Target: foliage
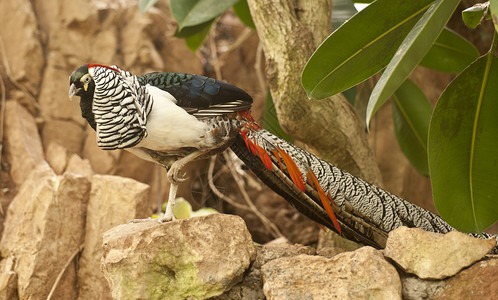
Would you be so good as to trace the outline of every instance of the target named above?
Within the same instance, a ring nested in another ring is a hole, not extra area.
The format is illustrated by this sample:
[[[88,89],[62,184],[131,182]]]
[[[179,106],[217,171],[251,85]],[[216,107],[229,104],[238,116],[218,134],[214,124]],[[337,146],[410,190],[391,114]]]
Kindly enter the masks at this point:
[[[326,38],[310,58],[302,74],[302,84],[310,98],[322,99],[344,91],[354,94],[356,85],[382,71],[382,75],[373,90],[368,103],[366,118],[367,127],[374,114],[389,98],[393,99],[392,107],[396,138],[406,156],[421,174],[431,176],[435,204],[443,218],[458,229],[470,232],[481,232],[498,218],[498,206],[492,197],[498,193],[498,159],[494,139],[498,134],[498,123],[492,118],[498,114],[498,105],[491,100],[497,97],[498,68],[495,55],[496,34],[490,52],[478,59],[479,53],[475,46],[456,33],[445,27],[460,2],[459,0],[421,0],[417,1],[363,0],[334,0],[333,23],[341,26]],[[232,6],[236,14],[247,27],[254,28],[246,0],[171,0],[171,9],[179,24],[176,36],[185,38],[188,45],[193,52],[202,44],[216,18],[225,10]],[[422,91],[408,77],[417,64],[442,72],[458,74],[439,99],[434,111]],[[492,0],[461,11],[463,22],[471,29],[492,18],[498,32],[498,0]],[[288,139],[278,123],[270,95],[265,110],[265,127]],[[151,0],[140,0],[140,10],[145,11],[157,1]],[[351,5],[357,3],[370,3],[367,7],[359,12]]]
[[[425,175],[430,174],[436,207],[443,218],[458,229],[470,232],[480,232],[498,219],[498,206],[494,199],[498,191],[498,173],[496,169],[498,162],[494,142],[498,133],[498,122],[494,121],[498,112],[498,105],[493,102],[498,96],[495,50],[496,37],[489,53],[478,59],[479,53],[473,45],[455,33],[444,28],[459,3],[459,0],[403,1],[378,0],[353,16],[326,39],[309,60],[302,74],[302,83],[309,96],[319,99],[341,92],[367,79],[379,71],[384,70],[369,99],[366,118],[367,126],[377,110],[392,96],[393,114],[396,137],[404,153],[419,172]],[[460,73],[441,96],[433,112],[426,98],[413,82],[406,79],[418,64],[441,72]],[[490,10],[497,27],[498,0],[493,0],[462,11],[463,21],[473,29],[490,18]]]

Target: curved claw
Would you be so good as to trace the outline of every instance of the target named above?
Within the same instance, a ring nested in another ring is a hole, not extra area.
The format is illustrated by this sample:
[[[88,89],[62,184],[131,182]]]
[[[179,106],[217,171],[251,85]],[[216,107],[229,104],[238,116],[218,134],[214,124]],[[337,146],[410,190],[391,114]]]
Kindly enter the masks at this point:
[[[178,184],[185,181],[186,179],[186,173],[182,176],[179,175],[179,170],[180,172],[181,168],[178,168],[173,165],[168,171],[167,173],[167,177],[170,183],[174,184]]]

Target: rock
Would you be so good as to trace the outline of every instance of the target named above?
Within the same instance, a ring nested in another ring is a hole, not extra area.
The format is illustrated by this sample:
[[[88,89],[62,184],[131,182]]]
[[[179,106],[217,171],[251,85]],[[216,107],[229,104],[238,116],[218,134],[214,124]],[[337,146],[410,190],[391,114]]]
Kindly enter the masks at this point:
[[[110,151],[101,149],[97,146],[96,139],[96,134],[88,125],[86,130],[87,136],[84,142],[83,157],[85,157],[89,160],[93,170],[98,174],[105,174],[112,173],[116,169],[117,163],[121,154],[122,150],[114,150]]]
[[[71,153],[80,153],[83,144],[82,143],[81,137],[83,134],[83,128],[78,124],[72,121],[60,120],[49,120],[45,122],[42,131],[42,138],[45,149],[47,149],[50,143],[57,143],[65,147]]]
[[[416,276],[407,274],[401,275],[402,287],[402,294],[404,300],[414,300],[429,299],[433,299],[437,293],[444,289],[445,285],[446,285],[445,280],[427,280],[421,279]]]
[[[33,10],[31,1],[27,0],[21,0],[17,1],[1,1],[0,6],[0,18],[1,22],[0,31],[0,35],[3,46],[1,52],[5,51],[5,55],[7,59],[13,79],[20,83],[32,94],[36,95],[41,81],[41,74],[44,64],[44,55],[36,15]]]
[[[17,285],[18,277],[14,270],[14,257],[10,256],[0,261],[0,299],[18,300]]]
[[[203,299],[221,294],[242,280],[243,273],[255,258],[256,251],[249,233],[244,222],[240,217],[232,215],[213,214],[205,216],[164,223],[153,220],[146,222],[124,224],[107,231],[104,236],[102,268],[106,277],[109,281],[114,299]]]
[[[46,151],[46,159],[49,164],[56,174],[60,175],[64,172],[68,159],[68,153],[67,149],[57,143],[50,143]]]
[[[329,248],[337,248],[342,249],[348,251],[353,251],[360,248],[361,245],[352,241],[342,237],[333,231],[329,229],[321,230],[320,229],[317,247],[317,251],[321,251],[321,249],[326,247]]]
[[[251,270],[244,277],[243,281],[235,286],[231,289],[223,294],[209,299],[211,300],[264,300],[266,299],[263,292],[262,286],[263,286],[260,269],[251,268]]]
[[[7,101],[5,115],[5,148],[7,155],[7,160],[11,165],[11,175],[14,182],[18,185],[22,184],[36,166],[44,161],[44,155],[42,145],[35,120],[24,107],[14,101]]]
[[[261,268],[263,265],[272,260],[284,257],[288,257],[295,256],[302,254],[313,255],[316,253],[314,248],[297,244],[293,245],[279,243],[275,244],[266,245],[262,247],[258,248],[256,259],[254,263],[254,268]]]
[[[65,172],[78,174],[87,178],[88,178],[90,181],[93,174],[93,172],[91,168],[90,163],[87,159],[83,159],[74,153],[69,159]]]
[[[103,275],[100,268],[100,264],[102,257],[102,234],[106,231],[115,226],[129,221],[133,219],[149,217],[152,212],[150,208],[147,204],[148,186],[133,180],[116,176],[102,175],[94,175],[92,178],[92,184],[87,211],[86,224],[85,247],[79,261],[80,266],[78,271],[79,299],[111,299],[111,296],[108,284]]]
[[[40,106],[40,115],[46,120],[54,120],[65,121],[81,128],[86,124],[86,120],[81,117],[81,111],[79,105],[79,101],[75,99],[71,101],[68,96],[69,84],[68,78],[72,71],[68,67],[64,57],[58,49],[57,51],[50,51],[47,58],[47,65],[44,70],[42,84],[40,88],[40,93],[38,99]],[[79,145],[81,150],[81,135],[73,136],[69,135],[65,135],[61,137],[73,143],[72,139],[76,137],[80,140]],[[60,128],[61,131],[66,128]],[[66,144],[62,144],[69,148]]]
[[[480,299],[484,300],[495,299],[498,294],[498,256],[495,255],[478,262],[454,276],[446,280],[446,284],[445,289],[436,294],[436,295],[433,299],[441,300],[460,299],[472,299],[476,300]]]
[[[317,251],[317,255],[323,256],[326,257],[331,258],[340,253],[347,252],[345,249],[336,247],[324,247],[318,250]]]
[[[454,275],[463,268],[468,266],[479,260],[492,250],[496,244],[496,239],[485,239],[475,238],[463,233],[455,231],[445,234],[441,234],[429,232],[416,228],[408,228],[404,226],[390,232],[384,254],[387,257],[393,260],[407,272],[414,274],[421,278],[428,279],[440,279]]]
[[[0,251],[3,258],[13,257],[15,261],[14,270],[18,277],[17,286],[20,299],[46,299],[58,275],[62,271],[64,266],[79,250],[84,238],[85,210],[90,188],[90,183],[86,178],[73,174],[66,174],[57,177],[45,162],[35,169],[21,187],[17,195],[8,208],[5,227],[0,245]],[[77,295],[75,271],[75,263],[69,265],[55,291],[54,297],[61,299],[74,299]]]
[[[401,282],[395,267],[388,263],[380,252],[370,247],[364,247],[354,251],[339,254],[332,258],[317,256],[302,255],[291,257],[286,257],[270,261],[261,268],[264,285],[263,290],[267,299],[384,299],[401,299]]]

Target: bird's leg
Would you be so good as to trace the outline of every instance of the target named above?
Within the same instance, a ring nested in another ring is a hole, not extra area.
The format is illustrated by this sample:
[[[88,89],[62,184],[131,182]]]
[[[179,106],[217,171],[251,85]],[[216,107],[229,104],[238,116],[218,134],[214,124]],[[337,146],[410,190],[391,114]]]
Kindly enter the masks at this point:
[[[198,151],[193,152],[186,156],[174,162],[171,166],[167,173],[167,177],[170,183],[170,188],[169,192],[168,201],[165,214],[160,220],[162,222],[168,222],[174,219],[173,209],[175,204],[177,190],[178,188],[178,184],[184,181],[185,179],[179,175],[180,170],[189,162],[194,160],[205,153],[205,151]]]
[[[175,206],[176,195],[178,187],[178,183],[171,183],[170,186],[169,192],[168,201],[165,213],[163,217],[162,217],[160,221],[163,222],[167,222],[175,219],[173,212],[174,204]]]

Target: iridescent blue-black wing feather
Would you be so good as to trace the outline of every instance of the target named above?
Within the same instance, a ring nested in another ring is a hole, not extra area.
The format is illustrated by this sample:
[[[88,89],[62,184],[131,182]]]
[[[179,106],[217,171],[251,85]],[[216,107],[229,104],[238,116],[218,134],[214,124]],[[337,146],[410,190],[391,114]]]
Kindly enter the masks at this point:
[[[177,105],[184,108],[190,113],[198,117],[209,117],[245,110],[250,108],[252,104],[252,98],[246,92],[239,88],[225,82],[203,76],[183,73],[154,72],[142,75],[138,77],[140,84],[144,85],[148,84],[154,86],[171,94],[177,101]]]

